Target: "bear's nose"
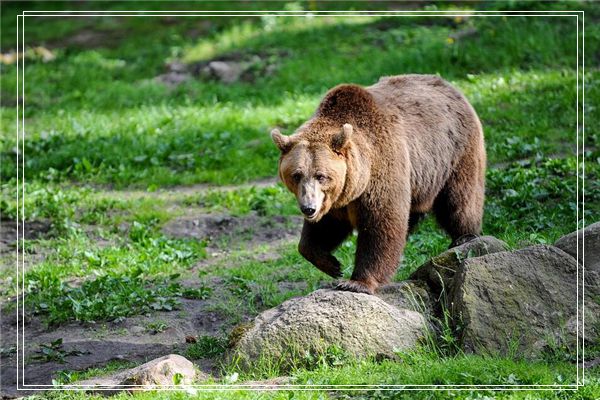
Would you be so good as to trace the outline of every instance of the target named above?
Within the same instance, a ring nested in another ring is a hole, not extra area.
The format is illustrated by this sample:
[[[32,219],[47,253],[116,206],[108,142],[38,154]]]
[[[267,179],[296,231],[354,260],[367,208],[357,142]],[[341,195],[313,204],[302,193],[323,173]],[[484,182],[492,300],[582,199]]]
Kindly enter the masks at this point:
[[[306,216],[310,216],[314,214],[316,210],[316,209],[309,206],[300,206],[302,213],[306,215]]]

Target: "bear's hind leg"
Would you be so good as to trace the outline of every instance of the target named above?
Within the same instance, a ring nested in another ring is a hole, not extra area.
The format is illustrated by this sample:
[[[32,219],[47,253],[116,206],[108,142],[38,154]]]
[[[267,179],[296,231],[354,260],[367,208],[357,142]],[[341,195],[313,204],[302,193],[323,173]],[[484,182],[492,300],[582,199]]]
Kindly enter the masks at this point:
[[[412,234],[416,229],[419,223],[424,219],[426,215],[425,213],[417,212],[411,212],[409,218],[409,223],[408,234]]]
[[[436,199],[433,208],[438,222],[451,237],[453,241],[451,247],[467,241],[481,233],[485,187],[485,156],[481,157],[482,148],[480,152],[467,152]]]
[[[314,223],[304,222],[300,242],[298,248],[300,254],[319,269],[332,277],[337,278],[342,276],[340,262],[330,253],[334,250],[345,240],[352,231],[352,227],[349,221],[336,219],[326,214],[319,222]]]

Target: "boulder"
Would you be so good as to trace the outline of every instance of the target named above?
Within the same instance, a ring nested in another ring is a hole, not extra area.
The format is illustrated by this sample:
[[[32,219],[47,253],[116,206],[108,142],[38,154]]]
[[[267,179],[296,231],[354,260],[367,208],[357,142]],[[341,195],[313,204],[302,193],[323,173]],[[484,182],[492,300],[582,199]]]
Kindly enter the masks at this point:
[[[504,251],[509,248],[506,243],[492,236],[482,236],[450,249],[431,259],[417,269],[410,277],[411,280],[419,280],[427,283],[436,297],[440,295],[444,290],[449,291],[456,271],[460,264],[466,259]]]
[[[153,360],[134,368],[114,374],[110,376],[89,379],[84,381],[76,382],[75,385],[85,385],[90,387],[90,390],[99,389],[107,389],[111,392],[115,392],[123,390],[151,390],[163,387],[178,385],[190,385],[196,380],[207,380],[208,376],[199,377],[193,363],[182,356],[174,354],[170,354]],[[129,387],[124,385],[134,385]]]
[[[566,235],[557,240],[554,245],[569,254],[575,258],[579,257],[579,263],[585,266],[586,273],[594,271],[600,273],[600,222],[596,222],[584,228]],[[578,250],[579,243],[579,252]]]
[[[396,358],[395,351],[413,348],[426,333],[428,328],[425,319],[421,313],[405,309],[399,309],[372,295],[325,289],[320,289],[304,297],[293,298],[272,309],[265,311],[256,318],[253,325],[243,333],[237,342],[234,352],[243,361],[250,363],[264,357],[285,362],[296,354],[303,355],[307,353],[320,354],[332,346],[336,346],[357,357],[374,356],[380,358]]]
[[[409,280],[407,281],[397,282],[380,287],[377,291],[376,296],[380,298],[387,303],[397,308],[412,310],[427,314],[433,309],[433,300],[431,297],[426,284],[420,281],[413,281]]]
[[[544,350],[557,346],[568,346],[572,349],[576,347],[577,327],[577,263],[570,255],[553,246],[538,245],[511,252],[501,252],[467,259],[459,267],[454,280],[453,301],[450,308],[453,319],[459,329],[460,338],[466,351],[511,355],[514,350],[527,357],[536,357]],[[598,326],[600,311],[600,306],[589,297],[585,301],[586,341],[592,343],[599,338]],[[583,333],[581,312],[583,308],[580,303],[579,336]]]

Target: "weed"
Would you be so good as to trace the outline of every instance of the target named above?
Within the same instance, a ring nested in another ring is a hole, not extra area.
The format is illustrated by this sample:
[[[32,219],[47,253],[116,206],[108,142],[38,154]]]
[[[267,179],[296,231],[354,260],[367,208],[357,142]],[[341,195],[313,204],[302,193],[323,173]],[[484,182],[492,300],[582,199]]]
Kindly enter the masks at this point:
[[[182,297],[190,299],[194,299],[203,300],[207,299],[212,293],[213,289],[207,286],[202,286],[198,288],[182,288]]]
[[[73,286],[63,282],[55,276],[48,274],[33,273],[29,275],[26,300],[26,304],[36,313],[44,315],[48,324],[56,324],[70,320],[85,321],[95,321],[119,319],[127,316],[161,310],[172,310],[178,308],[180,304],[177,298],[183,295],[181,285],[169,279],[149,279],[144,277],[142,270],[138,269],[128,274],[107,274],[101,275],[92,280],[86,280],[79,286]]]
[[[81,371],[69,370],[62,370],[57,373],[53,380],[58,385],[68,384],[87,379],[108,375],[114,372],[126,369],[130,369],[136,367],[139,363],[123,360],[112,360],[102,367],[92,367]]]
[[[63,350],[63,338],[59,338],[47,344],[40,344],[39,349],[36,354],[31,357],[32,359],[44,362],[51,362],[66,363],[65,357],[70,356],[77,356],[83,354],[81,351],[75,350],[68,350],[70,351]]]
[[[160,321],[154,321],[147,324],[145,328],[146,332],[150,333],[151,334],[156,334],[164,332],[169,327],[168,324],[163,321],[158,320]]]

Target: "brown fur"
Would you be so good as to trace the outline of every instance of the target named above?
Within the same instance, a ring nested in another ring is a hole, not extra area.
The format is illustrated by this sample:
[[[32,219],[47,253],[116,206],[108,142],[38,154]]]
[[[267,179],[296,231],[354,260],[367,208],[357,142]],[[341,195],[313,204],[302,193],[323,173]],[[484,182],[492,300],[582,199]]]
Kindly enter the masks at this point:
[[[300,127],[294,135],[287,137],[274,130],[272,137],[282,152],[279,171],[282,181],[301,200],[307,186],[323,197],[323,204],[314,218],[305,221],[299,246],[300,253],[321,270],[334,277],[341,276],[340,263],[331,253],[355,228],[358,232],[355,268],[350,281],[341,283],[339,289],[371,293],[391,279],[400,261],[408,233],[426,212],[433,211],[440,224],[454,240],[464,235],[480,234],[484,199],[485,152],[482,128],[476,113],[462,94],[438,77],[426,75],[403,75],[383,78],[376,84],[366,88],[356,85],[339,85],[326,94],[313,117]]]

